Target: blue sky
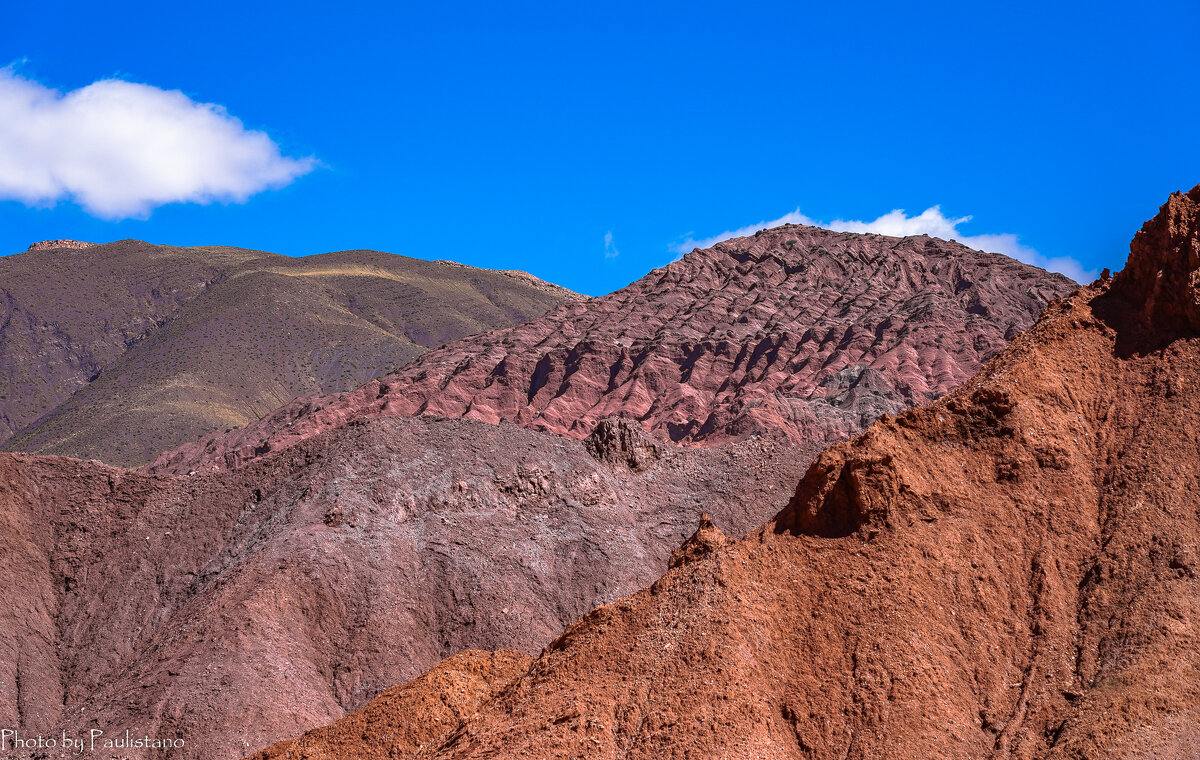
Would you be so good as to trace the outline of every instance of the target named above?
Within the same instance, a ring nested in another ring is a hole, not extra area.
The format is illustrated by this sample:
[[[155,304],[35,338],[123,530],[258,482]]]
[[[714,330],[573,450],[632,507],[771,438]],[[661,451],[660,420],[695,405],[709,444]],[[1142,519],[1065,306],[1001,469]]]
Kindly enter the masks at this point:
[[[997,4],[678,4],[656,3],[395,5],[302,3],[86,3],[45,1],[6,6],[0,20],[0,85],[0,193],[0,253],[18,253],[34,240],[62,237],[101,241],[131,237],[172,244],[227,244],[299,255],[360,247],[530,272],[592,295],[611,291],[668,262],[690,243],[783,217],[844,224],[887,218],[908,230],[926,209],[941,206],[928,220],[965,237],[1010,246],[1063,269],[1121,268],[1131,234],[1174,191],[1200,183],[1200,78],[1195,76],[1200,14],[1195,2]],[[119,112],[134,120],[116,138],[88,126],[90,117]],[[123,151],[143,152],[137,172],[121,165]],[[154,112],[151,119],[120,111],[129,102]]]

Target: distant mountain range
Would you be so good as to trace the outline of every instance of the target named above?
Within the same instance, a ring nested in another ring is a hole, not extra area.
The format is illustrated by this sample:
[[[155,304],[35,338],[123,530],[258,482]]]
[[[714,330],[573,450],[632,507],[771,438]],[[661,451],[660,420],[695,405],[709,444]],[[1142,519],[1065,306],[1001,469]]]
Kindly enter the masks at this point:
[[[8,449],[95,459],[122,466],[140,466],[164,450],[205,435],[244,426],[295,398],[348,390],[399,367],[426,350],[476,332],[523,323],[560,304],[584,297],[521,272],[490,271],[448,262],[431,262],[373,251],[348,251],[298,258],[228,247],[174,247],[129,240],[100,245],[61,240],[35,244],[26,253],[0,258],[0,442]]]

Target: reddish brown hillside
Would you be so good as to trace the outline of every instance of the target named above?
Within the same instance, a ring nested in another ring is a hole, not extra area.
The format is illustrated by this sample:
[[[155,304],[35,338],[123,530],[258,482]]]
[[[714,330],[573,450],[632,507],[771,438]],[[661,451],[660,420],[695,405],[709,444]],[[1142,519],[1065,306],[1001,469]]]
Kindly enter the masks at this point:
[[[362,760],[385,760],[399,751],[417,751],[425,747],[437,747],[464,720],[470,718],[481,706],[528,669],[532,659],[516,651],[484,652],[468,650],[457,654],[410,682],[387,690],[367,706],[328,727],[313,730],[297,740],[285,740],[252,756],[251,760],[333,760],[350,756]]]
[[[0,444],[47,413],[97,377],[102,369],[113,364],[130,348],[173,318],[186,303],[201,295],[235,268],[269,255],[254,251],[218,250],[204,256],[172,256],[174,250],[132,240],[80,249],[72,241],[46,241],[32,245],[28,252],[0,258]]]
[[[149,469],[179,473],[232,465],[358,418],[421,414],[515,423],[576,438],[585,438],[602,418],[619,415],[637,419],[645,429],[674,442],[711,444],[763,434],[797,443],[827,443],[858,431],[879,415],[930,400],[957,386],[1019,331],[1028,327],[1049,300],[1074,290],[1072,281],[1008,259],[929,237],[889,238],[790,225],[698,250],[610,296],[562,306],[527,324],[458,341],[347,395],[295,401],[248,428],[181,447],[158,458]]]
[[[51,240],[36,244],[26,253],[0,258],[0,444],[11,450],[100,459],[110,464],[137,466],[186,441],[253,422],[293,398],[348,390],[403,364],[425,350],[473,333],[524,322],[577,295],[522,273],[489,271],[447,262],[429,262],[376,251],[348,251],[299,258],[223,247],[181,248],[129,240],[100,245]]]
[[[706,526],[661,581],[630,598],[597,609],[566,630],[524,674],[436,747],[395,751],[390,758],[818,758],[825,759],[998,758],[1186,760],[1200,756],[1200,335],[1200,192],[1199,188],[1174,196],[1135,238],[1127,270],[1058,304],[962,388],[926,408],[882,419],[858,439],[836,445],[819,457],[777,519],[740,541],[724,542]],[[337,757],[357,757],[351,743]]]
[[[636,426],[610,420],[586,443],[503,423],[394,417],[349,424],[237,469],[192,477],[148,476],[80,460],[0,453],[0,709],[0,724],[26,733],[124,729],[186,740],[186,747],[166,757],[228,760],[342,717],[394,684],[408,680],[460,650],[512,648],[534,655],[568,624],[594,607],[635,591],[658,576],[705,507],[723,527],[744,532],[787,503],[793,486],[814,454],[759,439],[716,449],[684,450],[650,441]]]

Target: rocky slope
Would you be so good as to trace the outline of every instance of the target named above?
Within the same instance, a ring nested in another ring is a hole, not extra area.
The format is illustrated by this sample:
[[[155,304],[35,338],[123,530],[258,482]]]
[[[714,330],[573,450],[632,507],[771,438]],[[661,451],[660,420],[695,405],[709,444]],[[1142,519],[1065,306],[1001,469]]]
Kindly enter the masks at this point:
[[[516,651],[485,652],[468,650],[454,655],[413,681],[387,690],[367,706],[326,728],[316,729],[297,740],[286,740],[253,755],[252,760],[333,760],[346,757],[385,758],[396,751],[411,752],[439,745],[445,736],[528,669],[532,659]]]
[[[524,322],[577,295],[533,278],[362,250],[299,258],[231,248],[179,248],[129,241],[99,245],[47,240],[18,255],[0,258],[0,441],[10,449],[92,458],[133,467],[180,443],[251,422],[294,398],[347,390],[403,364],[425,350],[474,332]]]
[[[685,551],[670,554],[692,531],[697,515],[706,510],[720,527],[738,536],[787,504],[796,483],[826,437],[841,434],[835,426],[804,439],[753,435],[758,423],[699,438],[711,447],[676,447],[627,419],[605,417],[581,441],[501,421],[384,414],[348,415],[331,401],[332,424],[312,428],[281,446],[190,477],[140,474],[79,460],[21,454],[0,456],[0,550],[10,561],[0,569],[0,722],[25,731],[102,729],[183,738],[187,744],[167,757],[230,759],[342,717],[393,684],[409,679],[462,649],[512,648],[534,655],[579,615],[646,585],[670,565],[682,567],[719,542],[711,528]],[[813,291],[827,300],[813,334],[845,326],[839,315],[896,307],[880,347],[825,341],[833,379],[819,386],[831,420],[849,419],[846,429],[907,400],[926,369],[947,384],[954,375],[948,357],[975,361],[1014,328],[1005,315],[1027,320],[1064,280],[1007,260],[929,240],[848,236],[837,256],[813,251],[811,259],[831,268],[878,251],[877,291],[863,294],[841,282],[842,301],[820,289],[793,290],[774,258],[737,262],[739,248],[700,253],[668,270],[690,282],[645,291],[651,305],[639,307],[628,293],[607,300],[594,317],[601,331],[618,303],[630,328],[658,318],[642,367],[662,366],[699,324],[685,312],[744,326],[772,318],[749,306],[769,283],[794,301]],[[442,726],[423,711],[441,702],[448,727],[503,689],[487,668],[468,657],[436,671],[417,686],[395,692],[384,703],[426,715],[394,724],[387,750],[436,745]],[[731,386],[783,382],[770,373],[747,376],[745,367],[777,366],[769,351],[738,371],[697,360],[692,366],[693,390],[728,370]],[[954,318],[968,331],[942,350],[929,330]],[[844,369],[870,351],[881,356],[879,369]],[[346,403],[364,393],[388,396],[385,379],[341,398]],[[565,331],[574,307],[556,310],[550,323]],[[359,717],[365,727],[388,722],[384,711]],[[315,738],[271,751],[307,752]],[[823,236],[834,234],[798,228],[770,233]],[[883,283],[908,293],[899,303]],[[513,347],[510,362],[525,361]]]
[[[165,757],[228,760],[341,717],[397,682],[406,681],[459,650],[511,648],[535,654],[572,620],[654,580],[704,508],[728,531],[745,531],[784,505],[814,450],[789,448],[761,439],[715,449],[685,450],[652,441],[634,425],[611,419],[584,443],[519,427],[460,420],[390,417],[352,423],[236,469],[191,477],[149,476],[81,460],[0,453],[0,658],[0,724],[26,733],[99,730],[184,739],[186,746]]]
[[[831,442],[858,431],[879,415],[930,400],[957,386],[1018,332],[1030,326],[1047,302],[1076,288],[1070,280],[1008,259],[925,236],[902,238],[834,232],[789,224],[693,253],[614,294],[585,302],[565,304],[527,324],[458,341],[346,395],[294,401],[252,426],[166,453],[151,464],[150,471],[179,473],[234,465],[352,420],[375,416],[425,414],[495,422],[503,420],[576,438],[586,437],[601,419],[619,415],[638,419],[643,428],[671,441],[712,445],[760,433],[796,443]]]
[[[1182,760],[1200,755],[1200,265],[1200,186],[1173,197],[1134,239],[1126,270],[1050,307],[1038,323],[961,388],[926,408],[882,419],[856,440],[835,445],[819,457],[776,518],[740,541],[728,541],[712,525],[702,525],[661,580],[630,598],[598,608],[567,629],[519,678],[424,748],[372,745],[357,715],[303,741],[290,757],[484,758],[551,757],[662,758],[1088,758]],[[382,711],[393,724],[413,716],[398,704]]]

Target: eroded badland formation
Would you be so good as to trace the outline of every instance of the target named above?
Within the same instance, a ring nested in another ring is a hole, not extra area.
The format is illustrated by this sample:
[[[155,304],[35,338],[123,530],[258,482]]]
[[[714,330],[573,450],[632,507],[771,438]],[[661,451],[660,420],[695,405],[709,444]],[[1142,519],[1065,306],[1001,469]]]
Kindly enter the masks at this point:
[[[592,611],[549,645],[533,663],[497,669],[486,654],[461,655],[337,723],[257,755],[283,758],[732,757],[795,758],[1195,758],[1200,752],[1200,590],[1197,586],[1200,534],[1200,191],[1199,187],[1171,198],[1134,239],[1126,270],[1052,305],[1042,319],[962,387],[927,407],[883,418],[855,440],[834,445],[815,461],[783,511],[744,539],[731,541],[706,522],[680,551],[671,569],[648,589]],[[454,707],[458,720],[430,726],[412,722],[420,702],[436,695]]]
[[[288,758],[1191,758],[1200,754],[1200,600],[1196,577],[1200,521],[1200,188],[1174,196],[1134,239],[1126,270],[1049,305],[1075,287],[1062,277],[936,239],[851,235],[791,225],[696,252],[608,297],[559,304],[531,322],[454,341],[350,392],[296,400],[250,425],[180,446],[138,472],[80,460],[20,453],[0,455],[0,516],[6,562],[0,564],[0,722],[30,732],[98,725],[187,738],[186,748],[129,757],[241,758]]]

